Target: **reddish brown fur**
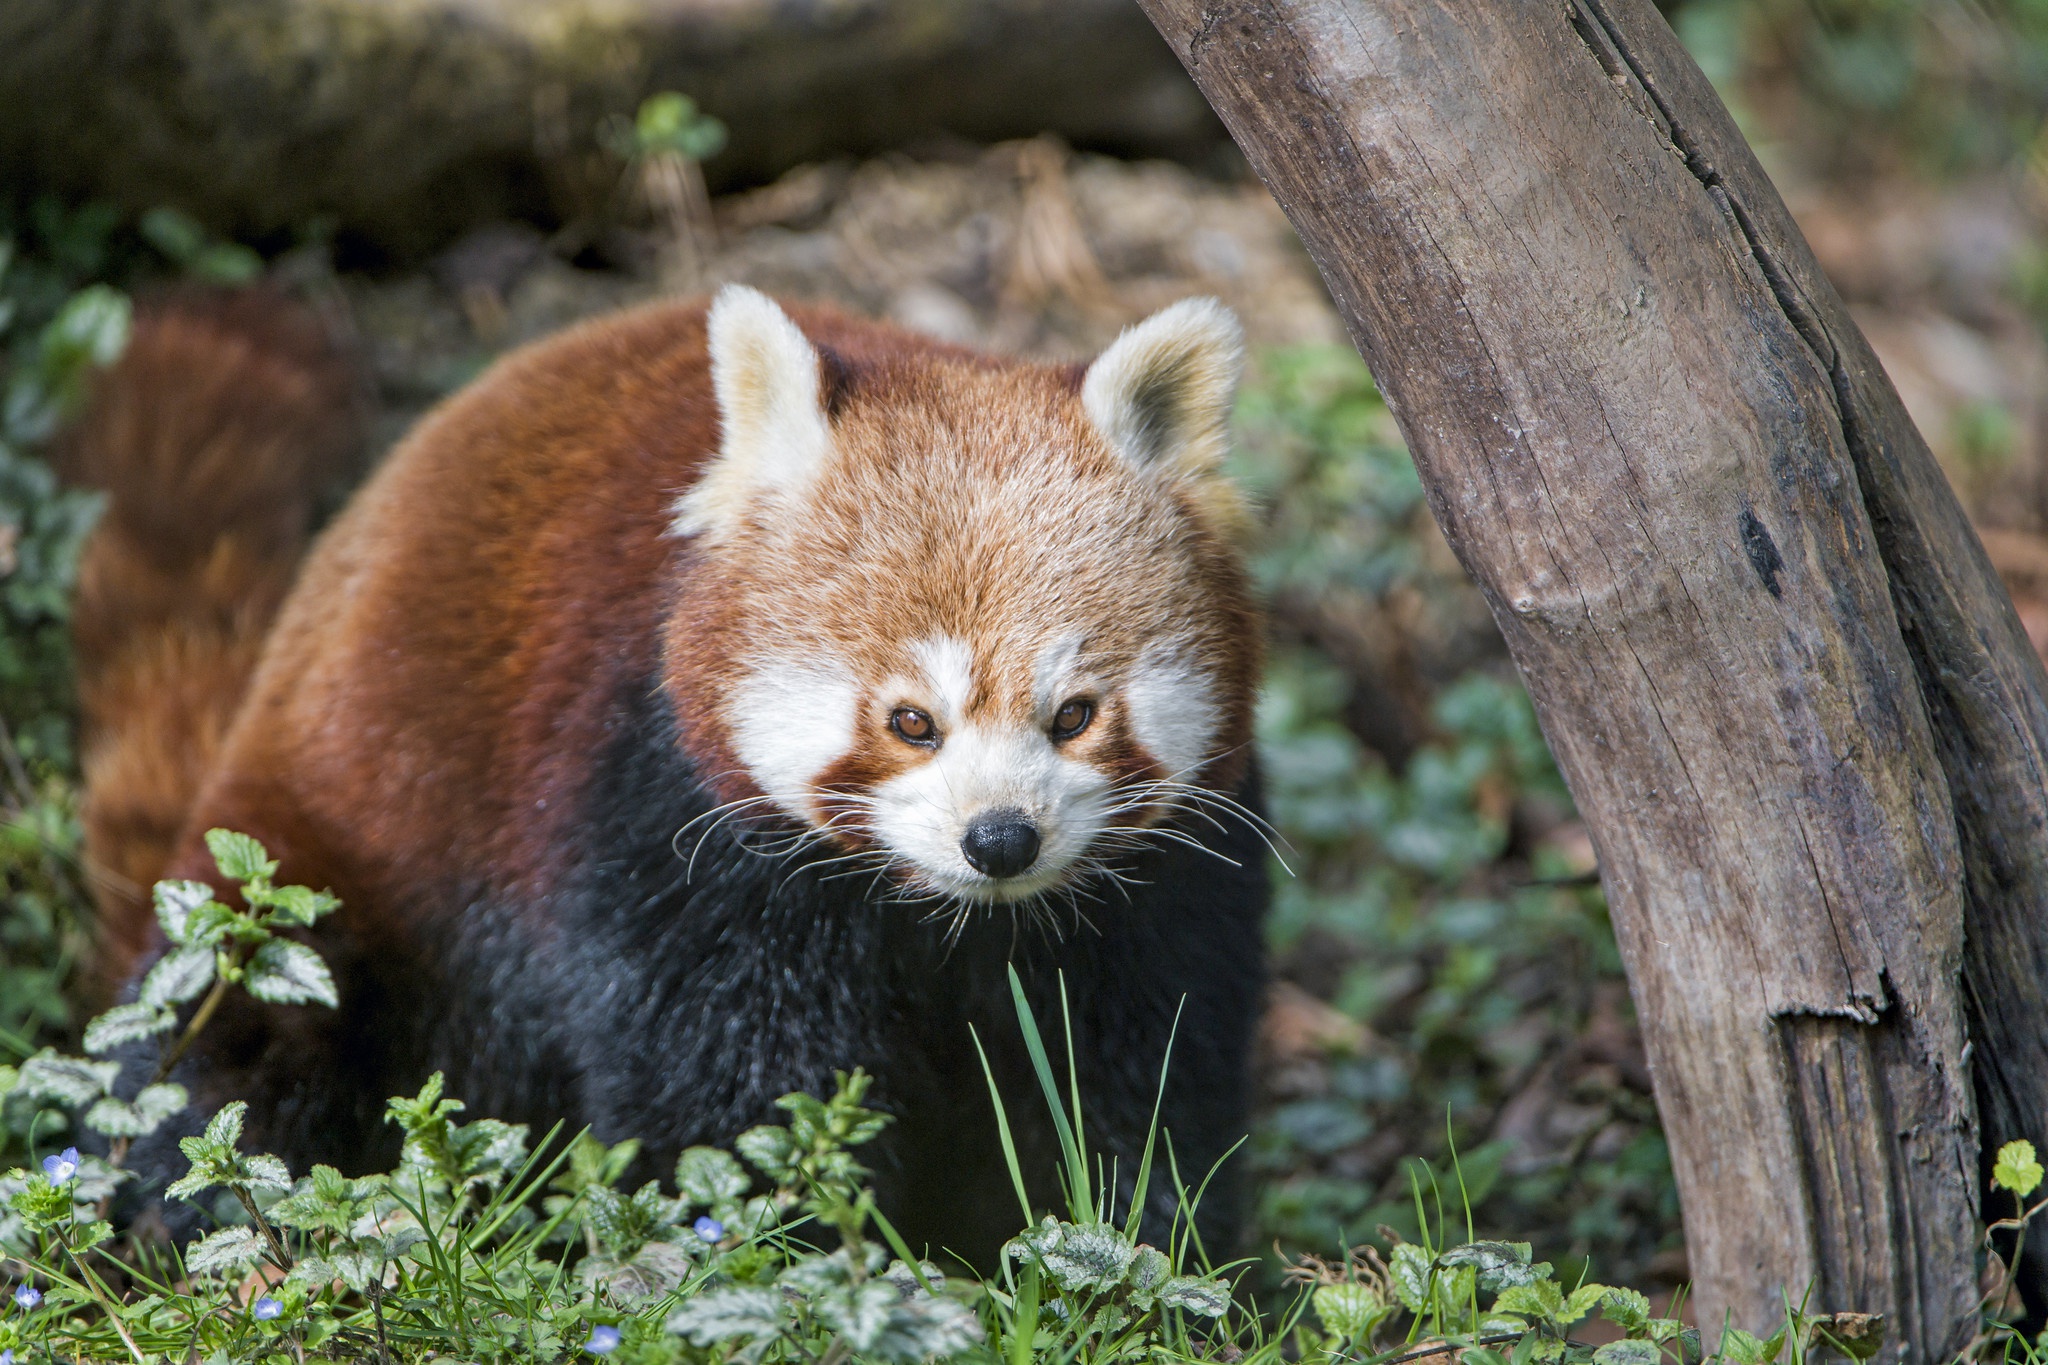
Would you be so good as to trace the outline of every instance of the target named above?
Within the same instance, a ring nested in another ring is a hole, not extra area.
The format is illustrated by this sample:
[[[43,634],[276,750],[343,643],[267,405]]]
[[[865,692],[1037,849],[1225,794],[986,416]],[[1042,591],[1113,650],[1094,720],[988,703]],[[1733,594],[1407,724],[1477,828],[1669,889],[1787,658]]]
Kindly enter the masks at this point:
[[[589,324],[510,357],[423,422],[356,497],[308,558],[190,820],[173,820],[170,783],[153,806],[186,830],[170,874],[205,878],[212,872],[196,833],[219,824],[257,834],[283,862],[283,878],[332,887],[367,941],[413,937],[407,918],[441,870],[457,864],[498,884],[546,887],[591,756],[607,739],[618,683],[665,671],[682,733],[702,775],[730,797],[755,791],[732,755],[716,706],[736,680],[739,646],[764,602],[669,532],[675,498],[719,445],[702,305],[662,305]],[[1004,364],[822,309],[792,314],[823,352],[836,429],[873,469],[836,498],[888,496],[889,463],[882,428],[910,411],[951,422],[962,412],[993,426],[973,433],[995,468],[1028,474],[1032,443],[1002,440],[1004,424],[1068,431],[1098,480],[1131,478],[1079,412],[1073,369]],[[1228,788],[1243,771],[1259,630],[1241,573],[1221,544],[1202,554],[1157,547],[1205,567],[1174,590],[1201,598],[1224,710],[1217,759],[1203,780]],[[937,578],[896,602],[884,583],[851,582],[804,613],[858,635],[869,620],[877,637],[904,638],[891,610],[916,610],[965,635],[1003,629],[999,581],[974,587],[967,576]],[[1113,710],[1075,744],[1100,747],[1106,768],[1137,774],[1145,761]],[[835,780],[868,784],[915,754],[879,743],[848,753]],[[146,883],[162,855],[102,831],[98,855]],[[1127,594],[1153,585],[1077,583],[1081,609],[1114,624]],[[186,743],[178,773],[196,772],[207,744],[163,734],[159,744]],[[1173,534],[1198,540],[1211,534],[1190,500]],[[219,669],[221,717],[245,657]],[[131,958],[142,938],[128,927],[119,942]],[[267,612],[257,609],[239,628],[242,641]],[[991,678],[985,684],[1015,690],[1029,679]],[[820,521],[826,554],[837,522]],[[112,794],[95,789],[94,806],[111,809]]]
[[[712,670],[725,600],[698,591],[668,602],[671,502],[718,443],[701,306],[660,306],[590,324],[512,357],[428,418],[362,491],[315,549],[280,619],[222,759],[202,795],[176,873],[204,877],[209,869],[195,831],[218,824],[258,833],[284,861],[284,876],[330,886],[365,914],[402,915],[418,886],[458,848],[472,850],[507,880],[546,876],[552,821],[569,810],[587,757],[606,732],[606,679],[651,672],[661,641],[661,611],[673,605],[677,630],[701,632],[690,654]],[[897,350],[985,362],[830,312],[799,312],[805,327],[849,365],[867,366]],[[676,693],[680,723],[712,773],[732,771],[708,708],[717,678]],[[405,937],[406,925],[393,918],[380,930]]]
[[[980,1079],[1019,1095],[1031,1082],[1020,1050],[970,1051],[970,1032],[1011,1016],[1006,963],[1041,1006],[1077,986],[1076,1084],[1092,1094],[1091,1131],[1120,1170],[1134,1170],[1153,1115],[1204,1170],[1241,1134],[1266,887],[1252,820],[1195,822],[1180,840],[1115,831],[1100,846],[1143,869],[1093,935],[1020,938],[991,914],[920,934],[918,908],[853,884],[807,853],[789,870],[720,832],[697,870],[669,842],[711,813],[713,791],[808,808],[835,785],[894,796],[948,775],[948,753],[904,744],[885,728],[906,668],[924,669],[956,760],[1019,750],[1123,818],[1134,813],[1101,796],[1117,778],[1186,777],[1256,803],[1244,774],[1259,626],[1229,534],[1230,491],[1208,473],[1229,379],[1210,365],[1208,442],[1168,469],[1123,439],[1073,371],[987,360],[832,312],[799,310],[783,356],[820,353],[831,459],[770,495],[729,501],[743,516],[677,534],[678,495],[709,505],[727,472],[703,305],[664,305],[589,324],[509,357],[422,422],[320,537],[241,684],[305,523],[283,446],[182,426],[190,472],[142,439],[183,391],[226,402],[193,378],[240,368],[236,395],[294,392],[244,346],[198,342],[175,370],[148,333],[82,448],[117,488],[191,481],[229,509],[154,562],[139,508],[118,514],[94,554],[83,652],[94,713],[94,854],[140,882],[159,874],[220,882],[199,836],[214,825],[252,833],[281,860],[280,880],[332,888],[345,907],[309,936],[337,977],[338,1010],[273,1006],[231,994],[178,1069],[193,1107],[130,1153],[143,1192],[186,1167],[175,1140],[228,1098],[248,1101],[247,1141],[291,1162],[373,1170],[390,1159],[383,1101],[439,1070],[482,1114],[642,1138],[655,1166],[773,1116],[775,1096],[829,1084],[832,1067],[866,1065],[899,1123],[878,1142],[877,1174],[912,1240],[993,1258],[1009,1183],[990,1139],[956,1162],[960,1133],[989,1122]],[[848,675],[813,705],[773,669],[822,656]],[[261,426],[317,452],[311,386]],[[750,420],[721,324],[719,387],[738,433]],[[1198,1040],[1161,1101],[1156,1067],[1175,1028]],[[914,891],[920,830],[877,824]],[[1058,693],[1096,702],[1092,726],[1055,736]],[[125,962],[146,951],[146,916],[116,925]],[[1147,351],[1122,342],[1104,376],[1133,375]],[[1019,1119],[1025,1151],[1056,1150],[1048,1125]],[[1174,324],[1234,355],[1234,328]],[[1228,1238],[1228,1197],[1211,1192],[1208,1236]],[[1166,1236],[1172,1211],[1154,1195],[1149,1237]],[[159,487],[155,506],[185,516],[184,492]],[[136,795],[147,819],[116,821],[119,799]],[[786,764],[771,741],[817,743]]]
[[[1052,613],[1087,624],[1089,640],[1119,666],[1129,664],[1161,618],[1196,623],[1198,651],[1213,669],[1223,713],[1216,759],[1198,779],[1226,791],[1245,773],[1260,642],[1259,619],[1239,562],[1194,495],[1130,497],[1128,488],[1140,481],[1080,412],[1074,367],[993,366],[912,341],[895,352],[839,358],[841,391],[833,425],[837,457],[807,500],[793,537],[771,519],[755,519],[741,544],[690,571],[691,594],[668,623],[668,672],[673,694],[708,706],[743,684],[742,659],[766,622],[873,677],[885,674],[904,641],[945,633],[974,643],[978,665],[970,710],[994,705],[1018,716],[1027,711],[1032,679],[1013,648],[1004,669],[989,668],[999,641],[1033,639]],[[923,751],[890,738],[885,721],[892,697],[868,695],[854,747],[815,784],[829,807],[831,791],[869,788],[923,760]],[[1113,697],[1069,752],[1123,778],[1164,777],[1133,737]],[[1123,575],[1072,562],[1073,546],[1048,523],[1032,534],[1034,480],[1040,502],[1057,497],[1104,518],[1099,537]],[[705,769],[729,801],[755,790],[719,738],[719,716],[692,712],[689,730],[710,748]],[[893,555],[873,552],[873,522],[891,517],[917,535]],[[977,476],[965,482],[943,478],[964,450]],[[815,315],[798,315],[807,333],[831,347]],[[1077,456],[1052,458],[1044,445],[1049,435]]]
[[[82,555],[75,611],[75,641],[82,719],[85,849],[101,914],[102,977],[118,982],[148,944],[152,924],[142,891],[168,867],[200,779],[216,751],[307,542],[315,494],[357,447],[354,376],[309,314],[272,293],[172,295],[139,311],[125,354],[95,385],[84,417],[59,454],[68,478],[107,492],[107,506]]]

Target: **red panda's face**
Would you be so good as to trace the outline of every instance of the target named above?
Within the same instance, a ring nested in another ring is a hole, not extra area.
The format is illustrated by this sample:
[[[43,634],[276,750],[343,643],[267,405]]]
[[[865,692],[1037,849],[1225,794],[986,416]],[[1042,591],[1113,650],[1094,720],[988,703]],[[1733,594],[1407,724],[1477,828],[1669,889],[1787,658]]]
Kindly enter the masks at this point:
[[[1240,345],[1229,314],[1207,301],[1180,305],[1128,333],[1075,385],[1070,374],[1034,366],[989,366],[917,355],[853,377],[828,416],[819,397],[819,355],[765,296],[731,288],[712,311],[712,351],[725,437],[719,458],[679,504],[678,530],[696,537],[705,575],[722,599],[716,713],[725,747],[762,799],[838,846],[849,871],[885,870],[911,892],[958,902],[1017,902],[1069,885],[1090,869],[1112,873],[1136,843],[1183,838],[1167,821],[1176,811],[1216,804],[1243,768],[1260,633],[1234,546],[1235,495],[1217,472]]]

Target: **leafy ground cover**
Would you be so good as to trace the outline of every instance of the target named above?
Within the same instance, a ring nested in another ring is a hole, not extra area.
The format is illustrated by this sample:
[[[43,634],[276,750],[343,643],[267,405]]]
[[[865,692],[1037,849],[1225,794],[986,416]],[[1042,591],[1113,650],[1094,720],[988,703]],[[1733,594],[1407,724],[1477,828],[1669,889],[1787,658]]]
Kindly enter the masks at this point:
[[[128,1144],[184,1108],[186,1094],[166,1076],[228,990],[277,1004],[333,1009],[335,984],[316,952],[289,936],[339,907],[330,895],[272,882],[278,866],[253,839],[214,829],[207,841],[222,875],[241,886],[242,909],[219,903],[204,883],[159,882],[154,907],[170,948],[127,1002],[87,1024],[81,1057],[46,1048],[0,1074],[0,1094],[45,1132],[89,1132],[111,1141],[104,1158],[70,1145],[0,1179],[0,1240],[18,1277],[0,1327],[0,1360],[279,1362],[319,1359],[527,1361],[609,1356],[624,1361],[852,1362],[1309,1361],[1406,1361],[1459,1349],[1473,1365],[1693,1365],[1702,1359],[1699,1333],[1637,1292],[1558,1273],[1525,1243],[1477,1240],[1455,1163],[1466,1238],[1453,1241],[1443,1181],[1411,1179],[1417,1234],[1290,1266],[1295,1292],[1262,1314],[1239,1261],[1215,1264],[1189,1217],[1199,1199],[1162,1145],[1147,1142],[1127,1208],[1114,1207],[1115,1180],[1087,1150],[1083,1097],[1062,1091],[1052,1057],[1073,1039],[1063,1016],[1049,1043],[1012,973],[1018,1022],[1061,1139],[1064,1209],[1033,1209],[1009,1140],[1006,1103],[990,1083],[1025,1229],[1005,1247],[1000,1278],[952,1282],[903,1243],[875,1202],[855,1152],[890,1120],[861,1106],[868,1077],[842,1074],[833,1096],[785,1096],[786,1121],[738,1134],[731,1151],[699,1146],[682,1153],[671,1186],[617,1187],[636,1150],[482,1118],[463,1123],[438,1074],[386,1112],[405,1134],[396,1170],[353,1178],[321,1165],[297,1177],[277,1157],[241,1150],[242,1104],[230,1103],[180,1145],[191,1167],[165,1194],[212,1208],[214,1228],[181,1249],[119,1235],[107,1218]],[[1882,1322],[1852,1314],[1815,1315],[1788,1308],[1785,1327],[1769,1341],[1729,1331],[1721,1359],[1751,1365],[1827,1348],[1867,1360],[1882,1342]],[[1171,1179],[1181,1201],[1163,1248],[1138,1241],[1139,1214],[1153,1179]],[[140,1091],[121,1094],[122,1061],[153,1044],[158,1063]],[[2031,1149],[2007,1151],[2000,1177],[2029,1190],[2042,1178]],[[1572,1332],[1598,1316],[1616,1339],[1587,1346]]]
[[[1436,1332],[1474,1340],[1473,1365],[1589,1358],[1593,1320],[1622,1335],[1599,1365],[1688,1359],[1682,1307],[1665,1307],[1685,1275],[1675,1195],[1591,854],[1482,606],[1434,532],[1394,426],[1357,359],[1330,345],[1264,348],[1241,411],[1240,472],[1264,508],[1255,567],[1274,609],[1273,653],[1259,724],[1274,817],[1287,842],[1271,936],[1277,988],[1261,1054],[1262,1116],[1247,1150],[1263,1191],[1246,1248],[1139,1247],[1108,1210],[1081,1199],[1021,1238],[1003,1281],[941,1284],[891,1239],[862,1194],[860,1079],[835,1096],[792,1100],[787,1122],[650,1190],[614,1189],[624,1156],[566,1134],[518,1134],[429,1093],[392,1103],[411,1140],[400,1170],[364,1180],[278,1169],[236,1148],[229,1115],[199,1152],[202,1206],[226,1220],[197,1266],[94,1232],[110,1169],[63,1156],[91,1119],[135,1129],[174,1096],[42,1095],[35,1079],[0,1108],[16,1207],[18,1300],[0,1347],[27,1358],[556,1358],[583,1353],[652,1360],[1004,1359],[1394,1357]],[[0,776],[0,1037],[17,1062],[80,1051],[85,1025],[67,988],[84,948],[65,623],[70,567],[93,503],[59,489],[39,456],[88,367],[117,350],[127,314],[118,287],[157,274],[242,278],[264,263],[169,213],[136,220],[41,202],[0,220]],[[1680,0],[1666,8],[1758,138],[1852,177],[2038,176],[2043,17],[2033,0]],[[743,242],[771,287],[812,289],[796,263],[827,243],[806,225],[844,214],[831,262],[856,306],[950,327],[992,317],[985,343],[1092,346],[1120,321],[1101,296],[1111,286],[1139,302],[1187,280],[1160,272],[1174,247],[1135,229],[1171,217],[1160,170],[1118,210],[1112,166],[1027,183],[1018,221],[1075,230],[1072,190],[1089,234],[1061,274],[1004,274],[982,182],[898,163],[793,181],[717,210],[727,234],[750,213],[769,225]],[[462,380],[510,337],[498,276],[466,258],[449,266],[461,355],[447,365],[400,364],[412,409]],[[1792,1362],[1868,1326],[1788,1308],[1787,1331],[1722,1341],[1735,1365]],[[1224,214],[1176,227],[1195,264],[1252,297],[1270,276],[1239,270]],[[943,290],[900,266],[931,247],[912,227],[949,214]],[[1982,407],[1984,458],[2009,459],[2024,418]],[[444,287],[422,278],[338,284],[365,299]],[[812,1166],[763,1164],[772,1144],[811,1144]],[[613,272],[600,281],[606,303],[640,296],[645,286]],[[705,227],[685,174],[668,212]],[[1209,1287],[1171,1303],[1160,1289],[1177,1275]],[[251,937],[226,965],[247,978],[261,944]],[[1973,1351],[1990,1359],[2015,1345],[1990,1328]],[[2007,1188],[2030,1195],[2027,1163],[2015,1153]],[[100,1033],[161,1023],[163,1004]],[[2045,317],[2024,270],[2009,289]],[[241,987],[217,959],[207,991]],[[834,177],[875,194],[812,192]],[[73,1085],[97,1085],[89,1050]],[[1208,1315],[1217,1275],[1230,1306]],[[659,260],[669,274],[711,263]]]

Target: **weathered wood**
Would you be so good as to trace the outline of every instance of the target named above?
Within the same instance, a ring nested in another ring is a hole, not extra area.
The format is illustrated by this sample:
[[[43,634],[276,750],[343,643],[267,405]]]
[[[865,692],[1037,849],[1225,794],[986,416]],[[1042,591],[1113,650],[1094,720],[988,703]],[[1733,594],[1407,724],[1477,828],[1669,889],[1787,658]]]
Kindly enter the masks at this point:
[[[1830,373],[1842,422],[1950,790],[1964,859],[1966,905],[1963,973],[1985,1170],[2000,1144],[2022,1137],[2048,1150],[2048,680],[1976,535],[1875,357],[1710,87],[1681,49],[1629,15],[1630,23],[1604,22],[1611,42],[1686,141],[1680,144],[1704,183],[1719,182],[1732,204],[1741,205],[1760,260],[1769,261],[1779,299]],[[2048,1226],[2035,1227],[2023,1264],[2022,1290],[2035,1317],[2048,1316]],[[2010,1195],[1994,1194],[1988,1216],[2010,1216]]]
[[[2048,1042],[2039,1005],[2048,937],[2048,713],[2041,670],[1971,530],[1877,364],[1718,100],[1646,0],[1140,0],[1300,230],[1407,434],[1440,524],[1491,603],[1594,838],[1645,1033],[1685,1208],[1703,1321],[1765,1326],[1811,1283],[1820,1305],[1888,1313],[1893,1358],[1943,1360],[1971,1328],[1979,1150],[1961,982],[1965,951],[1991,1137],[2041,1133],[2048,1108]]]
[[[168,202],[223,230],[284,236],[323,218],[385,250],[417,254],[494,218],[566,218],[606,202],[618,175],[596,152],[595,130],[606,115],[630,114],[646,94],[670,87],[692,95],[730,126],[731,145],[706,167],[716,185],[760,181],[802,161],[872,153],[941,134],[989,142],[1053,131],[1078,144],[1151,155],[1195,153],[1221,145],[1221,132],[1173,58],[1125,0],[518,0],[9,0],[0,6],[0,176],[143,209]]]

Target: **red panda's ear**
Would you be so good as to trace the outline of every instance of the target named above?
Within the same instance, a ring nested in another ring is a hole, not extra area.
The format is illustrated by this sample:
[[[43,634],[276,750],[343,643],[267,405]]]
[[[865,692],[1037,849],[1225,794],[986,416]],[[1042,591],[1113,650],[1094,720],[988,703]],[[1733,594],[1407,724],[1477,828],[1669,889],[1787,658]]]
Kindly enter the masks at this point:
[[[1086,415],[1115,451],[1139,471],[1174,481],[1203,479],[1214,475],[1227,451],[1229,418],[1242,365],[1243,334],[1233,314],[1215,299],[1192,298],[1171,306],[1126,331],[1089,367],[1080,389]]]
[[[820,353],[770,297],[745,285],[727,285],[714,299],[707,321],[711,374],[720,417],[721,448],[693,488],[677,502],[675,530],[716,540],[735,529],[748,507],[762,496],[801,497],[830,450],[830,429],[820,390]]]

